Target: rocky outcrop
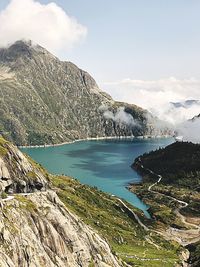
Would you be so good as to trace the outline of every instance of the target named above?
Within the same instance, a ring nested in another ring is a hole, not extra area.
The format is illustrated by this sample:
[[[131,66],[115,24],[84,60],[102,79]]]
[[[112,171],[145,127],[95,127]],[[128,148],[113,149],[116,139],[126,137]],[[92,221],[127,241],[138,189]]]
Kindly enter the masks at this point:
[[[76,267],[81,266],[86,267],[90,266],[105,267],[111,266],[116,267],[121,266],[111,252],[109,245],[96,233],[82,222],[79,218],[68,211],[53,191],[40,192],[25,196],[17,196],[13,200],[1,203],[0,216],[0,245],[1,249],[0,266],[5,267],[20,267],[25,266],[38,267],[42,266],[49,267]]]
[[[80,69],[71,62],[63,62],[38,45],[33,45],[29,42],[19,41],[5,49],[0,49],[0,132],[7,138],[19,145],[32,145],[57,143],[61,143],[66,141],[91,137],[144,135],[153,134],[164,134],[165,130],[155,130],[156,119],[152,117],[150,113],[134,105],[130,105],[126,103],[116,102],[107,94],[101,91],[92,77],[86,72]]]
[[[10,143],[6,141],[2,138],[0,138],[0,190],[1,192],[5,191],[7,193],[20,193],[33,192],[39,190],[44,190],[48,188],[48,176],[41,166],[40,166],[30,159],[26,158],[23,153]]]

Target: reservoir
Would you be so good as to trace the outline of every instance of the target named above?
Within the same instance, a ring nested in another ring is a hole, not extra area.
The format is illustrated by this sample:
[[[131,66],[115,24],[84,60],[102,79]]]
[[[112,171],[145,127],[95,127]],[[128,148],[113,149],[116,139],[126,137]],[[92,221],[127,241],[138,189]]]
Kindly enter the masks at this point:
[[[134,138],[132,139],[113,139],[103,140],[81,141],[64,145],[51,147],[31,148],[23,148],[21,150],[31,156],[36,161],[40,163],[52,174],[64,174],[72,177],[78,179],[81,183],[96,187],[101,190],[124,199],[134,206],[140,209],[148,216],[147,207],[136,195],[128,191],[125,187],[130,183],[137,183],[141,182],[141,177],[130,167],[136,157],[150,151],[158,149],[160,147],[165,147],[173,142],[173,138],[163,138],[141,139]]]

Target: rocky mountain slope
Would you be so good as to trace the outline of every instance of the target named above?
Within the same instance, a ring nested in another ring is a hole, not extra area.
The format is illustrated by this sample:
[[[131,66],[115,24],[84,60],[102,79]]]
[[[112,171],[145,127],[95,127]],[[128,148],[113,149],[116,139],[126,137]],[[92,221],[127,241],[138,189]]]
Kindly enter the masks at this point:
[[[87,226],[75,215],[70,212],[59,199],[55,193],[51,191],[34,193],[27,196],[16,196],[11,200],[5,201],[1,204],[0,217],[1,249],[0,266],[18,267],[25,266],[41,266],[50,267],[61,266],[65,267],[90,266],[99,266],[103,267],[110,266],[120,266],[120,264],[111,252],[109,245],[97,234],[91,228]]]
[[[49,188],[49,176],[42,167],[26,157],[13,145],[1,138],[0,148],[0,189],[1,193],[0,204],[0,247],[1,251],[0,262],[0,266],[5,267],[39,266],[50,267],[67,267],[65,266],[73,267],[84,266],[82,267],[95,266],[103,267],[110,266],[122,266],[111,252],[109,245],[93,230],[88,226],[77,216],[70,212],[60,200],[55,192]],[[6,196],[6,193],[12,192],[12,195]]]
[[[86,72],[80,69],[71,62],[63,62],[38,45],[34,45],[30,42],[18,41],[9,47],[0,49],[0,132],[8,139],[19,145],[32,145],[50,143],[60,143],[66,141],[89,137],[108,136],[120,136],[154,134],[160,134],[160,130],[155,130],[155,119],[146,111],[134,105],[130,105],[125,103],[116,102],[108,95],[100,90],[92,77]]]
[[[0,178],[1,176],[0,185],[0,191],[8,193],[28,193],[33,192],[36,190],[47,190],[49,181],[47,176],[42,173],[33,163],[31,165],[31,160],[28,160],[17,148],[7,141],[0,137]]]

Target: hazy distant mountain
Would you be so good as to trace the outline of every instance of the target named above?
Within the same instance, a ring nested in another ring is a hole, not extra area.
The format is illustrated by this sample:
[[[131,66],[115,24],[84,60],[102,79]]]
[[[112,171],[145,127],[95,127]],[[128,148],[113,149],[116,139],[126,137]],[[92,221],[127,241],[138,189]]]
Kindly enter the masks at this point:
[[[200,119],[200,114],[192,118],[192,122],[193,121],[197,119]]]
[[[192,118],[183,122],[182,124],[178,125],[176,133],[181,139],[181,136],[184,141],[189,141],[195,143],[200,143],[200,137],[199,133],[200,129],[200,114],[196,116],[195,116]]]
[[[179,102],[172,102],[170,103],[173,107],[178,108],[187,108],[185,109],[189,108],[194,105],[199,105],[200,107],[200,101],[198,100],[185,100],[187,101]]]
[[[55,143],[82,138],[102,136],[129,135],[140,135],[152,133],[152,125],[148,124],[147,117],[154,121],[153,117],[146,111],[134,105],[130,105],[125,103],[116,102],[107,94],[101,91],[92,77],[86,72],[80,69],[71,62],[63,62],[61,61],[39,45],[32,45],[31,42],[18,41],[9,47],[0,49],[0,129],[4,136],[17,144],[34,144]]]

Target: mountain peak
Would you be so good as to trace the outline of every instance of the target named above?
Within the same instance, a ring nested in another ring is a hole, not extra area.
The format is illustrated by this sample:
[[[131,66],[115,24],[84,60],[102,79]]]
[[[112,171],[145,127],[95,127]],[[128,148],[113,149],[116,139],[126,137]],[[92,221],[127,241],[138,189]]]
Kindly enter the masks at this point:
[[[0,48],[0,61],[4,61],[2,62],[9,61],[13,61],[20,57],[26,57],[30,58],[32,57],[34,53],[45,54],[51,55],[53,58],[54,56],[49,53],[46,49],[39,45],[35,43],[31,40],[19,40],[5,48]]]
[[[33,45],[33,44],[32,40],[25,40],[21,39],[23,40],[19,40],[10,45],[9,47],[32,47]]]

